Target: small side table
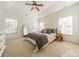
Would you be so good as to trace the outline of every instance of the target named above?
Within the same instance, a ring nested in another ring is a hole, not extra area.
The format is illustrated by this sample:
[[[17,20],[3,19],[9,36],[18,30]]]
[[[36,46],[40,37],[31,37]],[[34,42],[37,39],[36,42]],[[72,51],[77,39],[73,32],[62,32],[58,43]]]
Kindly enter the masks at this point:
[[[61,42],[65,41],[63,39],[63,34],[61,33],[57,33],[56,36],[56,40]]]

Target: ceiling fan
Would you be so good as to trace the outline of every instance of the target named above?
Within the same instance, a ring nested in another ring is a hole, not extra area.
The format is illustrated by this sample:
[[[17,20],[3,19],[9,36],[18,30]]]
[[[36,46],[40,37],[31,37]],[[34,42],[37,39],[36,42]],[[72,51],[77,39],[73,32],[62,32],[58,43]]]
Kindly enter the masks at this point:
[[[38,9],[36,10],[40,11],[38,7],[39,6],[43,6],[43,4],[37,4],[36,1],[32,1],[34,2],[32,4],[28,3],[25,3],[25,5],[31,5],[32,6],[31,11],[34,9]]]

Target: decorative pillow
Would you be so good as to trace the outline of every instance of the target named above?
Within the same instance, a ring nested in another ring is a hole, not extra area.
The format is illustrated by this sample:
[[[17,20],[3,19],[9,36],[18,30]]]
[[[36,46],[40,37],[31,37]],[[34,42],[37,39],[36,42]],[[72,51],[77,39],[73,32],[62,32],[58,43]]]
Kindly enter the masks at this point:
[[[51,29],[47,29],[46,32],[47,34],[51,34]]]
[[[43,33],[49,34],[53,33],[57,33],[57,28],[55,29],[50,29],[46,28],[48,29],[44,29],[40,32]]]
[[[58,30],[57,31],[57,27],[54,31],[56,34]]]
[[[46,33],[46,29],[44,29],[40,32],[42,33]]]
[[[51,29],[51,33],[55,33],[55,30],[53,29]]]

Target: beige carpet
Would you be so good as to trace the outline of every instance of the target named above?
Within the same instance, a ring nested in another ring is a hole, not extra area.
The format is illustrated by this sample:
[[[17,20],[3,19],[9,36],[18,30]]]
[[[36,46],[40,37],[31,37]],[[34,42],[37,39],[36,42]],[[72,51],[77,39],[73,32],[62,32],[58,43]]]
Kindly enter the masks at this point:
[[[78,56],[79,58],[79,45],[77,45],[70,43],[63,41],[65,42],[61,42],[55,41],[49,45],[45,48],[41,49],[39,52],[35,53],[33,51],[34,46],[29,42],[28,41],[24,41],[21,39],[16,39],[12,40],[6,40],[6,44],[7,46],[3,54],[3,57],[41,57],[39,56],[44,57],[61,57],[62,55],[62,57],[66,56],[70,57],[74,56],[72,57],[76,56],[74,57]]]

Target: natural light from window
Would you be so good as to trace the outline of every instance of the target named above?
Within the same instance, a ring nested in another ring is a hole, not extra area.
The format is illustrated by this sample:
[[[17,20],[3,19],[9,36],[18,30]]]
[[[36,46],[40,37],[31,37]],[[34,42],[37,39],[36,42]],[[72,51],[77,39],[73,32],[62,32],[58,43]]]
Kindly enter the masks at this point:
[[[60,18],[59,21],[59,31],[64,34],[72,35],[72,16],[67,16],[69,17]]]
[[[17,20],[15,19],[6,19],[6,26],[5,33],[12,33],[16,32],[17,28]]]
[[[44,29],[44,23],[42,22],[38,25],[40,25],[40,30]]]

